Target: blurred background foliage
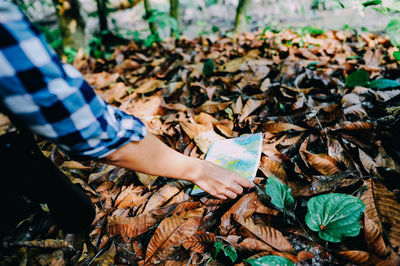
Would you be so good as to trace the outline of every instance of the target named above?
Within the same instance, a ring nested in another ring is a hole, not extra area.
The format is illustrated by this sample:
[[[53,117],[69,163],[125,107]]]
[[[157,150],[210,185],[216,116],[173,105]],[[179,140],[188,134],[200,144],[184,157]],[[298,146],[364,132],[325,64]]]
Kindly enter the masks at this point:
[[[395,46],[400,46],[400,0],[241,0],[202,0],[196,1],[184,0],[49,0],[11,0],[24,11],[29,18],[39,26],[53,48],[67,61],[72,61],[79,49],[83,49],[85,53],[98,58],[111,56],[111,47],[133,41],[146,46],[150,46],[171,36],[177,39],[184,35],[187,39],[206,35],[212,42],[219,35],[233,35],[238,32],[273,30],[278,31],[284,28],[290,28],[301,34],[306,33],[317,34],[327,30],[347,30],[352,31],[356,34],[366,31],[388,34]]]

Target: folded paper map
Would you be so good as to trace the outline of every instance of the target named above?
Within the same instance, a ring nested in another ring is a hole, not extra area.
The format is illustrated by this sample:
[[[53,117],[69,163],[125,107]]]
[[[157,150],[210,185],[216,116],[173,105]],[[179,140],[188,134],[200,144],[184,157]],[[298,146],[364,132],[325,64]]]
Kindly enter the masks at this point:
[[[250,134],[241,136],[241,137],[216,141],[211,144],[209,148],[205,159],[218,165],[224,168],[235,172],[244,178],[251,180],[253,180],[256,174],[260,161],[262,144],[263,136],[261,132],[256,134]],[[198,195],[204,193],[206,193],[196,185],[195,185],[191,193],[193,195]]]

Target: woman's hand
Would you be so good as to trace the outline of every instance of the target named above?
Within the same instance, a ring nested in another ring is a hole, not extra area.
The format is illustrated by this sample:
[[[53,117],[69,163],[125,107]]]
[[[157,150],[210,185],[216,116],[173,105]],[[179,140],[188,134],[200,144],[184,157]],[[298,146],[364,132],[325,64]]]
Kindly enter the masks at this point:
[[[171,178],[184,179],[196,184],[202,189],[212,195],[221,199],[234,198],[243,192],[243,187],[254,187],[253,183],[247,179],[242,177],[235,173],[218,166],[210,162],[186,156],[170,148],[154,136],[150,134],[138,142],[131,142],[122,147],[102,160],[104,162],[151,175],[163,176]]]
[[[254,186],[253,182],[252,182],[247,179],[242,177],[234,172],[225,169],[208,161],[196,160],[197,168],[199,169],[196,176],[187,179],[194,183],[199,186],[199,187],[213,196],[221,199],[225,199],[229,198],[233,199],[243,192],[243,187],[252,187]]]

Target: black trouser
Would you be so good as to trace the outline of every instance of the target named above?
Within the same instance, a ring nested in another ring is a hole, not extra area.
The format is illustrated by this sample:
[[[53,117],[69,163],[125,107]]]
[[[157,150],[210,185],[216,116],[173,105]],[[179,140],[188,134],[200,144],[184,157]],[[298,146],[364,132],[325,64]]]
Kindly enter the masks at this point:
[[[84,192],[79,185],[75,185],[70,182],[69,178],[62,173],[49,159],[45,158],[30,136],[23,135],[19,133],[14,132],[0,136],[0,203],[2,215],[0,222],[0,229],[3,233],[11,227],[16,225],[23,218],[20,212],[25,203],[23,196],[36,203],[47,203],[55,223],[69,233],[75,233],[85,231],[88,229],[94,218],[95,212],[93,205],[89,198]]]

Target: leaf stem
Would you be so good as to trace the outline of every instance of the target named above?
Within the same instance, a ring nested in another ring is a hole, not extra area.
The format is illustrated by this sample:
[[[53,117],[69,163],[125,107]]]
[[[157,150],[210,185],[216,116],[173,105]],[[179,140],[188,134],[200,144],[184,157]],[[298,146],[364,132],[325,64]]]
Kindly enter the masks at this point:
[[[317,237],[315,237],[312,242],[307,249],[307,252],[311,251],[310,250],[316,242],[317,241]]]

